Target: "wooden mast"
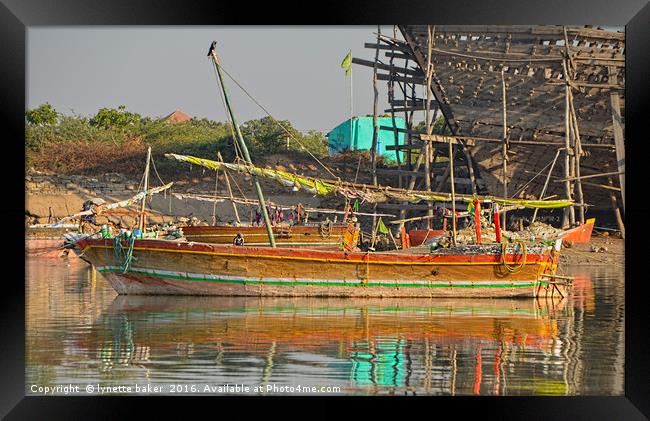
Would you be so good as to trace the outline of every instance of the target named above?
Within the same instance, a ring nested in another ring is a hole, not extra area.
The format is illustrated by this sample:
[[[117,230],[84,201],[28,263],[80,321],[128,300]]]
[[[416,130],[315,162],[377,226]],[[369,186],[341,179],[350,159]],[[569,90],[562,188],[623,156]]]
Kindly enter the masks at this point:
[[[508,193],[507,184],[507,163],[508,159],[507,154],[507,109],[506,96],[505,73],[502,66],[501,73],[502,84],[503,120],[503,127],[502,150],[502,175],[503,197],[507,198]],[[504,230],[507,229],[506,225],[507,219],[505,210],[501,212],[501,217],[502,219],[501,224]]]
[[[144,189],[145,195],[143,198],[140,212],[142,213],[140,215],[139,228],[144,236],[145,222],[145,212],[146,196],[148,189],[148,182],[151,157],[151,147],[148,147],[146,164],[144,176]]]
[[[214,42],[210,51],[212,60],[217,72],[224,98],[226,107],[237,135],[236,138],[244,156],[245,161],[250,165],[253,165],[247,146],[244,140],[232,109],[226,88],[219,59],[216,53],[215,42]],[[276,247],[270,219],[268,214],[262,190],[257,176],[253,174],[252,177],[263,217],[265,222],[267,232],[269,239],[269,243],[271,247]]]

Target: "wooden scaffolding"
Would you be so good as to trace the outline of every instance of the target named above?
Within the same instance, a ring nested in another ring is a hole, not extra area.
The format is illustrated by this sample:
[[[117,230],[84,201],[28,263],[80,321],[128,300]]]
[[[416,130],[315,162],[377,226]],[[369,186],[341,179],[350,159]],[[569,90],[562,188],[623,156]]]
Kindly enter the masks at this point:
[[[584,210],[589,206],[599,209],[613,208],[622,232],[623,226],[619,208],[625,205],[624,182],[625,165],[624,136],[625,34],[591,27],[535,26],[459,26],[410,25],[394,27],[391,34],[377,33],[375,41],[364,46],[374,50],[375,61],[353,58],[353,63],[375,69],[375,81],[387,82],[389,109],[384,111],[394,117],[400,115],[406,119],[406,129],[380,128],[396,132],[394,149],[404,152],[404,159],[397,162],[396,168],[375,170],[379,174],[393,176],[397,187],[451,190],[450,161],[445,159],[451,145],[456,163],[453,178],[457,192],[485,194],[522,198],[555,197],[572,199],[576,204],[562,215],[564,227],[585,222]],[[445,119],[444,132],[432,128],[439,115]],[[397,131],[403,131],[407,138],[403,146],[397,143]],[[415,117],[422,117],[425,130],[415,130]],[[402,218],[410,207],[401,208]]]

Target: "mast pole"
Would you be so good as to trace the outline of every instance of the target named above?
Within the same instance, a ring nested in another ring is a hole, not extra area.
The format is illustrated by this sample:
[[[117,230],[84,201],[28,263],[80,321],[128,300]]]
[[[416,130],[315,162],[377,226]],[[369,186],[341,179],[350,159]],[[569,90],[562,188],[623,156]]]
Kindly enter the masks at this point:
[[[145,221],[145,212],[146,196],[148,188],[148,181],[150,164],[151,156],[151,147],[148,147],[146,164],[144,176],[144,189],[145,195],[142,201],[140,219],[139,223],[139,227],[144,237]]]
[[[216,48],[211,48],[211,57],[216,68],[221,88],[223,92],[227,110],[229,114],[236,133],[237,134],[236,138],[244,156],[245,161],[252,166],[253,164],[249,152],[238,125],[230,103],[225,84],[219,59],[216,53]],[[270,245],[272,247],[276,247],[270,219],[268,214],[262,190],[257,175],[251,174],[262,213],[265,223]]]

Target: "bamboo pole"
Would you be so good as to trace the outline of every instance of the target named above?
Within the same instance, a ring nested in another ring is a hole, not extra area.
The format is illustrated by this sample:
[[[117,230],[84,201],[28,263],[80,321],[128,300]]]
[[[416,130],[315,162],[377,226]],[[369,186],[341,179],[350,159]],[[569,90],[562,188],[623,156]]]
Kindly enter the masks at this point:
[[[455,198],[456,200],[455,191],[454,175],[453,152],[453,146],[450,139],[449,146],[449,158],[450,162],[449,166],[450,170],[451,186],[451,192],[452,214],[452,243],[455,247],[456,243],[456,213]]]
[[[230,116],[232,123],[237,135],[236,138],[246,161],[249,165],[253,165],[247,146],[244,140],[232,109],[225,85],[219,60],[215,48],[211,48],[211,54],[214,65],[216,69],[222,90],[227,110]],[[262,213],[266,226],[267,233],[269,238],[269,243],[271,247],[275,248],[276,246],[271,224],[260,183],[258,177],[253,174],[252,176]],[[217,43],[215,42],[213,46]]]
[[[217,201],[215,200],[213,204],[212,223],[213,226],[216,226],[217,221],[216,220],[216,213]],[[217,197],[218,193],[218,180],[219,172],[215,170],[215,189],[214,194],[215,198]]]
[[[391,101],[394,99],[394,81],[389,81],[389,99],[391,103],[391,119],[393,127],[394,142],[396,149],[396,161],[398,170],[401,170],[401,154],[402,152],[398,149],[399,145],[399,133],[396,129],[395,111]],[[402,176],[398,174],[398,187],[402,188]],[[397,29],[395,25],[393,25],[393,38],[398,38],[396,33]],[[390,56],[389,65],[393,67],[394,56]],[[392,50],[394,54],[394,47]]]
[[[151,147],[148,147],[147,153],[147,157],[144,176],[144,188],[145,196],[143,199],[141,207],[141,212],[139,224],[139,228],[144,235],[145,228],[145,220],[146,216],[144,212],[146,203],[146,195],[148,190],[149,182],[149,173],[151,157]]]
[[[426,85],[426,94],[425,117],[426,131],[429,136],[432,134],[432,127],[430,119],[431,86],[432,68],[431,60],[432,48],[432,26],[428,24],[427,29],[428,34],[427,39],[428,50],[427,51],[427,65],[426,76],[427,80]],[[425,142],[425,158],[424,162],[425,166],[424,168],[425,176],[425,187],[426,191],[431,191],[431,169],[430,165],[431,153],[431,142]],[[433,209],[431,203],[428,203],[427,216],[433,216]],[[429,229],[430,227],[430,219],[426,222]]]
[[[375,53],[375,59],[373,71],[373,136],[371,150],[370,154],[371,160],[372,182],[375,187],[377,184],[376,161],[378,138],[379,133],[378,130],[377,116],[378,100],[377,77],[377,69],[379,50],[378,45],[379,47],[381,32],[381,26],[378,24],[377,43],[377,47]],[[376,237],[377,217],[373,215],[372,224],[372,243],[374,247]],[[373,206],[373,213],[376,213],[377,207],[376,202]]]
[[[579,179],[582,180],[594,178],[604,177],[607,176],[618,175],[621,173],[617,171],[612,171],[614,172],[610,172],[595,174],[593,174],[585,176],[580,176]],[[556,180],[556,182],[565,182],[567,179],[560,179],[561,180]],[[575,177],[569,179],[568,180],[568,181],[572,181],[579,178]]]
[[[539,197],[539,200],[543,200],[543,198],[549,183],[553,169],[561,151],[561,149],[558,149],[550,167],[545,183]],[[531,224],[536,221],[535,220],[539,209],[535,209],[532,219]]]
[[[582,183],[580,179],[580,159],[582,152],[578,125],[573,98],[572,85],[573,73],[575,69],[575,65],[570,50],[566,27],[563,27],[563,33],[564,37],[566,58],[563,62],[563,73],[565,81],[565,93],[568,99],[569,117],[569,130],[573,139],[573,155],[570,160],[574,179],[574,184],[573,188],[576,194],[579,204],[578,213],[580,224],[584,224],[585,219],[584,214],[584,199],[582,187]]]
[[[584,198],[580,170],[580,158],[582,154],[581,144],[579,131],[573,99],[573,95],[570,87],[569,92],[569,97],[571,114],[572,130],[574,138],[574,153],[575,179],[574,181],[576,194],[579,205],[581,205],[578,209],[578,213],[580,224],[585,224],[584,204]]]
[[[234,198],[230,184],[228,172],[224,169],[224,175],[228,191],[229,196],[232,206],[236,219],[237,223],[241,224],[241,222],[239,214],[235,203],[233,199]],[[217,154],[218,156],[219,162],[223,162],[223,161],[222,157],[219,151]]]
[[[502,151],[502,175],[503,197],[507,198],[508,195],[507,182],[507,110],[505,76],[504,68],[502,67],[501,71],[502,87],[503,119],[503,128]],[[501,224],[504,230],[507,229],[506,224],[506,212],[502,210],[501,215]]]
[[[625,239],[625,228],[618,205],[617,200],[615,193],[610,191],[610,199],[617,224],[621,233],[621,237]],[[613,181],[611,175],[608,179],[608,184],[613,187]]]
[[[565,148],[564,171],[565,179],[571,178],[570,167],[571,162],[570,161],[571,148],[570,141],[570,116],[569,93],[569,86],[567,81],[565,79]],[[566,209],[565,209],[562,223],[562,227],[566,228],[575,224],[575,209],[571,207]],[[573,200],[572,197],[571,185],[569,181],[565,181],[565,192],[567,200]],[[565,75],[567,73],[566,66],[566,58],[562,63]]]

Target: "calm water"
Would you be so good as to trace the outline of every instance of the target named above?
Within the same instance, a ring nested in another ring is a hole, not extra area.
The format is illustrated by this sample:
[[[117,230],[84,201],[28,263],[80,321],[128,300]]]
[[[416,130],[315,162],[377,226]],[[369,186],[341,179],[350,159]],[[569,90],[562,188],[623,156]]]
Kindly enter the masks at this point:
[[[621,268],[565,268],[563,272],[576,276],[572,294],[562,301],[466,299],[395,299],[373,300],[280,298],[276,299],[117,296],[108,283],[80,259],[28,258],[26,265],[26,394],[42,394],[59,385],[54,394],[68,393],[87,395],[86,386],[107,393],[134,393],[136,385],[147,393],[198,393],[272,394],[519,395],[620,395],[624,393],[624,276]]]

